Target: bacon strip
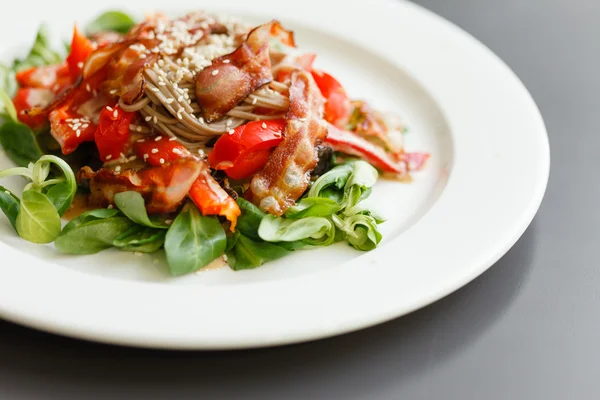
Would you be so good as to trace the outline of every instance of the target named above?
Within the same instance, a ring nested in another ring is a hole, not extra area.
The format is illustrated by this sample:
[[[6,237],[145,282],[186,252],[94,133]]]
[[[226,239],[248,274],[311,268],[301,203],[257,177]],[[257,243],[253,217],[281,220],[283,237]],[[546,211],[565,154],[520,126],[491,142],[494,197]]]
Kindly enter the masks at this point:
[[[132,104],[141,98],[144,93],[145,85],[144,70],[158,60],[159,55],[155,53],[146,54],[142,44],[138,42],[137,46],[130,46],[121,50],[113,57],[108,65],[108,79],[103,85],[103,90],[107,93],[120,96],[125,104]],[[144,41],[149,49],[154,47],[160,41],[148,39]]]
[[[193,158],[184,158],[159,167],[153,167],[140,170],[125,170],[117,174],[113,170],[102,168],[96,172],[92,171],[90,167],[83,167],[78,174],[78,181],[88,181],[90,190],[89,201],[91,205],[103,207],[114,204],[113,199],[115,194],[126,191],[137,191],[144,197],[148,213],[152,214],[173,212],[177,210],[187,195],[190,189],[204,168],[200,161]]]
[[[284,133],[284,141],[272,152],[264,169],[254,176],[251,183],[250,192],[252,201],[265,211],[278,216],[283,214],[304,192],[308,186],[310,179],[310,174],[317,164],[316,146],[327,136],[327,125],[323,118],[323,105],[324,101],[310,73],[298,70],[292,74],[290,90],[290,106],[287,116],[287,123]]]
[[[269,52],[269,40],[271,28],[275,22],[270,22],[256,28],[250,32],[246,41],[233,52],[227,55],[218,58],[213,61],[212,65],[199,72],[196,77],[196,100],[202,108],[202,116],[208,122],[215,121],[223,116],[251,93],[263,85],[273,81]]]

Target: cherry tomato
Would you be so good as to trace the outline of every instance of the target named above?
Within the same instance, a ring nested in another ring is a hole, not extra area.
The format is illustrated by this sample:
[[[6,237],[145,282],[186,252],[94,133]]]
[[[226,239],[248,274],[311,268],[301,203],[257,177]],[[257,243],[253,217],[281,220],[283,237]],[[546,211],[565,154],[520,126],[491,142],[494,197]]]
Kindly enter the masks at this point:
[[[235,129],[232,134],[225,134],[221,136],[208,156],[208,162],[211,168],[224,171],[229,176],[234,179],[243,179],[248,177],[259,171],[266,163],[272,148],[280,144],[283,139],[282,133],[286,125],[285,120],[273,120],[271,121],[256,121],[250,122]]]
[[[334,78],[330,75],[321,71],[313,70],[312,75],[316,83],[325,99],[324,117],[327,121],[340,128],[344,128],[350,118],[351,112],[351,103],[342,85]]]
[[[67,61],[71,78],[74,83],[77,80],[81,72],[84,63],[88,57],[95,49],[94,44],[84,35],[79,30],[75,25],[71,45],[71,52],[67,57]]]
[[[126,112],[120,109],[118,105],[114,105],[113,107],[107,106],[103,108],[100,114],[98,126],[95,132],[95,142],[100,154],[101,161],[106,161],[119,158],[121,154],[126,152],[130,138],[130,125],[137,115],[131,112]]]
[[[134,143],[134,149],[138,158],[143,160],[153,166],[159,166],[165,163],[169,163],[178,159],[191,156],[191,153],[182,145],[176,141],[171,140],[168,136],[154,136],[140,139]]]

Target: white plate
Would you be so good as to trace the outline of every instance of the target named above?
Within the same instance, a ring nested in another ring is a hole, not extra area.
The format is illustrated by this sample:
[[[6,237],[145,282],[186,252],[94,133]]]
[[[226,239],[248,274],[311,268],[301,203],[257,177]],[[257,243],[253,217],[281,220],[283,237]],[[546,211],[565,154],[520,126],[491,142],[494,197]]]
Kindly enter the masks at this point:
[[[338,2],[306,1],[301,3],[270,0],[229,0],[219,2],[218,10],[260,22],[276,17],[293,30],[301,47],[318,51],[318,64],[340,79],[353,97],[366,98],[376,106],[399,114],[408,123],[407,148],[431,152],[432,158],[425,171],[416,174],[412,185],[381,181],[375,189],[370,202],[389,218],[382,228],[385,238],[380,248],[369,253],[358,253],[341,244],[324,250],[302,252],[252,271],[233,272],[226,268],[174,279],[167,276],[164,265],[152,263],[154,258],[110,251],[87,257],[60,256],[52,246],[35,246],[17,238],[4,218],[0,219],[0,316],[34,328],[97,341],[149,347],[206,349],[240,348],[284,344],[326,337],[384,322],[424,306],[456,290],[486,270],[514,244],[531,221],[543,197],[549,172],[549,148],[543,121],[530,95],[510,69],[483,45],[447,21],[415,5],[398,1],[346,1],[341,12]],[[13,4],[15,20],[5,14],[0,29],[0,37],[16,39],[3,41],[0,49],[5,59],[32,38],[39,21],[48,20],[54,32],[68,36],[73,19],[83,22],[108,7],[121,8],[120,2],[57,4],[53,2],[32,1]],[[128,9],[140,12],[166,7],[164,0],[127,1]],[[214,11],[214,1],[179,1],[175,13],[203,7]]]

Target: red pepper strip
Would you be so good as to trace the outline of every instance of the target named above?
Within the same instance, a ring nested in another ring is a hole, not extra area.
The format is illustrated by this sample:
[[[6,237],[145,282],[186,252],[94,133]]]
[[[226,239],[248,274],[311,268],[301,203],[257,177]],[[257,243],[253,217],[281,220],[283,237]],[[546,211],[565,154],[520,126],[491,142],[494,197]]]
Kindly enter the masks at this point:
[[[96,129],[95,125],[75,112],[66,104],[51,111],[49,117],[51,128],[51,133],[60,145],[63,154],[66,155],[74,152],[81,143],[94,141],[94,133]]]
[[[137,115],[132,112],[124,112],[117,104],[112,107],[107,106],[103,108],[100,114],[98,127],[95,133],[95,142],[98,149],[101,161],[107,161],[111,159],[118,159],[120,155],[125,153],[129,144],[130,134],[130,125]]]
[[[407,173],[408,169],[406,161],[396,161],[381,148],[373,144],[353,133],[348,131],[342,130],[328,123],[328,135],[323,143],[330,145],[336,151],[360,157],[374,166],[384,171],[402,175]]]
[[[207,169],[200,175],[191,187],[189,195],[192,200],[204,215],[218,215],[223,216],[231,222],[230,230],[234,232],[238,217],[241,215],[241,211],[235,200],[216,182]]]
[[[235,230],[236,223],[241,211],[235,200],[222,188],[210,174],[209,170],[204,161],[201,161],[202,171],[190,189],[189,196],[199,209],[203,215],[218,215],[223,216],[231,222],[231,232]],[[163,137],[157,136],[143,139],[134,144],[134,148],[138,157],[153,166],[158,166],[183,158],[190,158],[194,156],[183,146],[175,141],[171,141],[168,137]]]
[[[39,129],[46,125],[48,121],[47,117],[42,115],[34,116],[30,116],[25,113],[25,111],[37,106],[40,107],[44,107],[52,101],[55,95],[48,89],[23,87],[25,88],[19,88],[13,100],[19,121],[20,121],[34,130]]]
[[[75,82],[81,73],[84,63],[89,56],[95,49],[95,48],[92,42],[78,30],[77,26],[74,27],[70,53],[67,57],[67,63],[69,67],[69,71],[72,81]]]

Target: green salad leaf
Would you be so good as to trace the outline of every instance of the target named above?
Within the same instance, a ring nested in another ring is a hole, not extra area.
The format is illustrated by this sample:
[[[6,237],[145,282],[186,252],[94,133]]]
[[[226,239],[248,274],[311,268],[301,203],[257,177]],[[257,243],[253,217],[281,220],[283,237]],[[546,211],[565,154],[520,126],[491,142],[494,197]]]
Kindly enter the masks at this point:
[[[250,202],[239,196],[236,201],[239,206],[242,213],[237,219],[236,230],[248,237],[256,240],[260,239],[258,232],[259,226],[262,220],[267,214]]]
[[[137,224],[152,228],[163,229],[167,229],[170,227],[163,223],[151,220],[147,213],[145,202],[140,193],[133,191],[128,191],[115,194],[114,201],[117,207],[130,219]]]
[[[157,251],[163,247],[165,240],[166,230],[162,229],[158,229],[137,225],[133,225],[130,229],[116,237],[113,242],[113,245],[123,251],[135,251],[145,253],[152,253]]]
[[[41,158],[43,153],[38,144],[35,136],[31,129],[25,125],[17,122],[7,121],[0,128],[0,143],[8,156],[15,164],[25,167]]]
[[[325,236],[331,233],[332,223],[329,219],[322,217],[307,217],[295,220],[267,215],[261,222],[259,226],[258,233],[261,239],[268,242],[292,242],[307,239],[321,239]]]
[[[337,227],[349,244],[358,250],[365,251],[369,251],[377,247],[377,246],[383,238],[377,227],[377,221],[374,217],[367,213],[360,213],[349,217],[341,216],[334,216],[333,221]]]
[[[239,235],[235,245],[232,250],[227,253],[227,261],[230,267],[236,271],[246,269],[251,269],[256,268],[262,265],[266,262],[282,258],[292,252],[276,244],[260,241],[256,241],[243,235]]]
[[[46,25],[42,24],[39,28],[34,42],[28,55],[23,59],[14,61],[12,69],[16,72],[17,71],[33,67],[56,64],[60,63],[62,61],[62,57],[58,52],[51,50],[51,45],[49,33]]]
[[[128,33],[135,24],[135,22],[131,16],[119,11],[108,11],[100,15],[86,26],[86,33],[90,35],[101,32],[111,31],[121,33],[123,34]]]
[[[34,190],[25,190],[22,195],[19,211],[16,220],[16,229],[20,237],[31,242],[41,244],[50,243],[58,237],[61,231],[61,226],[60,217],[54,206],[44,194]]]
[[[291,219],[300,219],[308,217],[328,217],[339,211],[341,207],[335,199],[320,197],[307,197],[302,199],[295,205],[289,208],[284,217]]]
[[[103,250],[114,246],[114,241],[123,234],[129,231],[135,224],[117,210],[113,209],[100,209],[86,212],[69,222],[63,229],[60,235],[55,241],[55,246],[62,252],[70,254],[93,254]]]
[[[16,230],[16,222],[20,207],[20,199],[11,192],[4,187],[0,186],[0,208],[7,217],[15,230]]]
[[[180,276],[197,270],[205,266],[223,254],[227,244],[227,239],[224,229],[216,217],[202,216],[199,211],[193,203],[188,202],[173,222],[167,232],[164,245],[170,272],[174,276]]]

